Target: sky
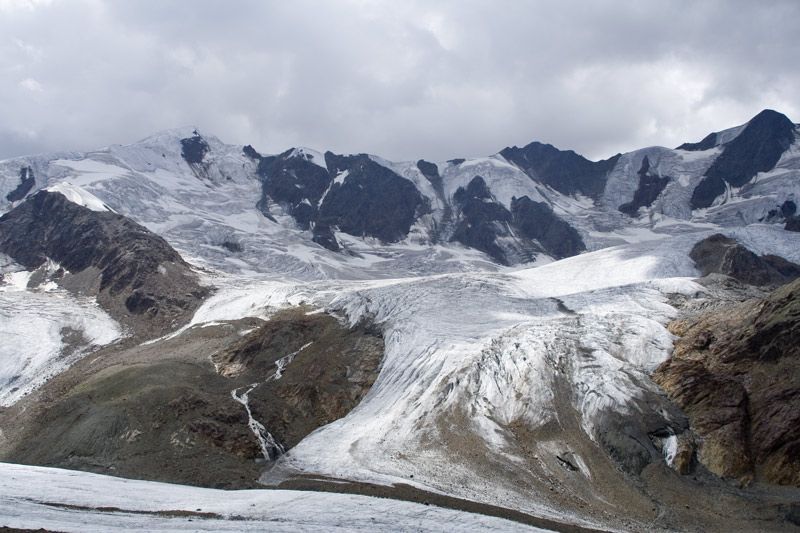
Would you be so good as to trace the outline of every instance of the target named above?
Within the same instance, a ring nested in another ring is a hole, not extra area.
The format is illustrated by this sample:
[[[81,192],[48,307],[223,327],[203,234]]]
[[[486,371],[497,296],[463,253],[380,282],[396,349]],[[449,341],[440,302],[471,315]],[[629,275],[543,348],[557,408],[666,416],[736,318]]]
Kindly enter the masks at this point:
[[[651,145],[673,146],[746,121],[762,109],[774,108],[800,123],[800,38],[800,1],[696,1],[444,0],[440,1],[296,0],[190,0],[0,0],[0,158],[58,150],[83,150],[133,142],[162,130],[192,125],[231,144],[251,144],[262,153],[276,153],[297,145],[343,153],[371,152],[391,160],[446,159],[494,154],[504,147],[538,140],[597,159]]]

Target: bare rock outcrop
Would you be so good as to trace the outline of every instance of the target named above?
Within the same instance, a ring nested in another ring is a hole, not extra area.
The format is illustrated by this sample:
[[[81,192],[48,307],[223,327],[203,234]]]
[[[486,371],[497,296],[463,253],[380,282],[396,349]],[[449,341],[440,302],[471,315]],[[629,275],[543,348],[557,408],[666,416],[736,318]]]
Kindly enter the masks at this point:
[[[715,309],[692,319],[679,320],[671,324],[670,330],[679,336],[672,357],[657,369],[652,378],[689,417],[691,426],[698,438],[697,459],[713,473],[745,483],[755,480],[778,484],[800,486],[800,336],[800,279],[781,287],[767,297]]]
[[[70,201],[60,193],[42,190],[0,218],[0,251],[28,269],[37,269],[50,260],[57,262],[62,268],[57,281],[67,289],[97,297],[98,302],[115,318],[138,333],[148,336],[157,336],[172,329],[189,318],[208,293],[208,289],[200,285],[198,277],[176,251],[162,238],[128,218],[110,211],[95,211]]]
[[[720,234],[715,234],[695,244],[689,255],[695,262],[697,267],[704,276],[714,273],[726,275],[744,283],[761,286],[766,285],[777,286],[788,282],[800,277],[800,266],[776,255],[767,255],[759,256],[733,239]]]

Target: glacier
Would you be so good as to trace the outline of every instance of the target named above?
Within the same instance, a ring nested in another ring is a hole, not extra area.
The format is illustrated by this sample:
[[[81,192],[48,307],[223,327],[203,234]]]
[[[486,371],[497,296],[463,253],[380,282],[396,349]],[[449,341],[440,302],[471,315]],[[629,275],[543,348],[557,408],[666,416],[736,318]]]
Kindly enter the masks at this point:
[[[651,502],[628,486],[629,476],[607,458],[617,444],[608,433],[622,419],[633,421],[627,429],[639,455],[656,454],[667,466],[675,454],[677,436],[686,428],[683,416],[648,378],[651,372],[670,355],[674,338],[666,326],[678,313],[672,303],[677,294],[691,299],[707,293],[688,251],[703,238],[721,232],[759,254],[774,254],[800,263],[800,233],[787,232],[764,216],[782,202],[800,198],[800,145],[796,140],[772,170],[757,174],[746,187],[730,188],[708,208],[691,210],[690,195],[726,143],[740,134],[743,126],[717,133],[717,145],[704,151],[650,147],[619,156],[599,197],[563,193],[534,179],[501,155],[437,163],[442,187],[431,182],[414,162],[393,162],[371,155],[371,160],[411,182],[431,206],[402,241],[387,244],[372,237],[337,233],[341,253],[318,246],[281,205],[270,205],[269,217],[255,205],[263,192],[255,161],[237,147],[203,133],[210,150],[200,165],[189,165],[181,156],[181,139],[198,134],[193,127],[163,132],[133,144],[84,153],[59,153],[0,161],[0,213],[18,205],[3,199],[16,185],[20,164],[32,168],[37,187],[59,192],[76,204],[126,215],[166,239],[215,290],[184,327],[148,344],[178,337],[190,330],[253,316],[265,320],[281,309],[303,306],[336,316],[343,324],[373,323],[384,335],[386,352],[376,382],[361,403],[343,418],[319,428],[277,459],[268,453],[270,432],[250,414],[245,389],[232,391],[233,399],[242,404],[269,460],[260,482],[270,487],[298,475],[387,486],[404,485],[585,527],[619,524],[604,514],[609,507],[623,513],[627,502],[649,508]],[[428,517],[412,504],[336,495],[276,491],[228,494],[224,504],[216,492],[105,478],[93,475],[0,464],[6,473],[0,515],[15,517],[14,504],[39,519],[37,527],[78,528],[63,506],[116,507],[131,512],[109,514],[86,508],[80,514],[97,530],[119,527],[192,528],[187,519],[135,515],[139,511],[187,509],[196,505],[206,512],[242,516],[241,524],[212,519],[202,522],[211,530],[270,526],[369,529],[415,528],[436,530],[449,521],[454,529],[515,529],[521,525],[437,509]],[[6,264],[0,284],[0,329],[7,341],[0,349],[0,406],[12,405],[77,359],[126,336],[126,332],[94,303],[51,286],[28,287],[31,274]],[[579,231],[588,251],[559,261],[541,252],[532,262],[503,267],[475,249],[431,238],[447,221],[450,199],[478,174],[485,180],[493,200],[507,208],[521,195],[543,203]],[[656,200],[630,217],[617,210],[633,198],[645,156],[653,173],[671,179]],[[324,166],[323,152],[297,147],[289,155]],[[596,489],[609,480],[625,488],[613,495]],[[68,349],[65,332],[79,332],[78,348]],[[302,521],[311,507],[327,511]],[[334,178],[331,188],[348,178],[345,170]],[[86,492],[71,496],[66,486],[79,486]],[[639,465],[635,456],[625,467],[635,473]],[[132,489],[137,499],[119,500]],[[380,517],[393,512],[400,522]]]

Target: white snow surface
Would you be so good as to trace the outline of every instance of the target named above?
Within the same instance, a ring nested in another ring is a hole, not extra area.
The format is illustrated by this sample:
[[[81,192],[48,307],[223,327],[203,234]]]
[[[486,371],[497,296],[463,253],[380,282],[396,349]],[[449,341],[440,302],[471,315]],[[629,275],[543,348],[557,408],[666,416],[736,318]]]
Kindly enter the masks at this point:
[[[11,275],[11,283],[0,282],[0,337],[3,341],[0,345],[0,406],[10,405],[68,367],[77,360],[98,347],[112,343],[123,335],[120,326],[91,299],[73,296],[65,291],[46,285],[38,289],[27,290],[27,281],[32,273],[22,271]],[[75,346],[67,346],[64,337],[71,332],[80,335]]]
[[[138,530],[152,532],[195,531],[269,531],[273,532],[320,531],[503,531],[540,532],[544,530],[498,518],[396,500],[355,495],[281,490],[258,490],[226,491],[118,478],[75,471],[0,463],[0,526],[85,533]],[[190,513],[212,513],[211,516],[175,516],[175,510]]]
[[[64,196],[71,202],[97,212],[112,211],[100,199],[83,189],[68,182],[60,182],[46,189],[47,191],[60,193]]]

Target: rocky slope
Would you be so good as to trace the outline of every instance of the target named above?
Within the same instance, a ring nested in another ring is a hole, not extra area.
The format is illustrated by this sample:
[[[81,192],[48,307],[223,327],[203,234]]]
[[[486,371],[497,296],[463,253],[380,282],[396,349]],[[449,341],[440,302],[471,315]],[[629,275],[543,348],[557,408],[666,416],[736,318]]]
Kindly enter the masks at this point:
[[[209,290],[199,285],[197,276],[175,250],[161,238],[127,218],[107,210],[97,211],[71,201],[62,192],[40,191],[0,218],[0,251],[28,270],[36,270],[51,261],[57,263],[57,270],[53,275],[59,284],[77,293],[96,296],[99,303],[113,316],[139,333],[158,335],[171,330],[189,319]]]
[[[800,486],[800,373],[798,345],[800,330],[800,281],[794,281],[774,291],[766,297],[720,308],[672,323],[669,330],[679,336],[672,357],[657,369],[652,378],[688,416],[697,438],[697,460],[716,475],[746,483],[754,481]]]
[[[278,458],[314,429],[346,415],[364,396],[376,378],[383,351],[382,337],[365,327],[344,328],[332,317],[321,314],[307,315],[305,308],[280,312],[265,323],[253,319],[191,329],[174,338],[154,344],[97,352],[91,361],[83,360],[45,385],[34,397],[0,413],[0,427],[4,428],[0,446],[2,461],[64,467],[136,478],[221,488],[254,487],[265,464]]]
[[[715,199],[724,193],[727,188],[733,187],[738,188],[748,184],[758,173],[772,170],[783,155],[796,140],[796,126],[786,116],[771,110],[765,110],[754,117],[736,138],[720,144],[724,147],[722,152],[707,169],[702,180],[693,191],[691,202],[693,208],[702,208],[711,206]],[[707,140],[694,145],[687,145],[690,150],[704,149],[711,142]]]
[[[749,250],[733,239],[721,234],[715,234],[700,241],[691,249],[690,256],[703,276],[714,273],[728,276],[743,283],[758,286],[776,286],[781,285],[800,277],[800,266],[776,255],[770,254],[759,256]]]

